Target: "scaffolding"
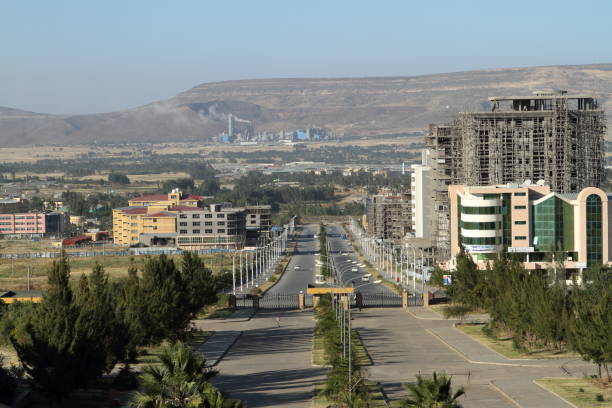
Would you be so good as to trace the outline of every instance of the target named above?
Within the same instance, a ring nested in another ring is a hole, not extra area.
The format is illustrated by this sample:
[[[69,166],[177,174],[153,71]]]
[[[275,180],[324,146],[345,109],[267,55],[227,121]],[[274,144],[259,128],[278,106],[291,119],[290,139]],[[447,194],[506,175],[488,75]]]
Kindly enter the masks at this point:
[[[389,192],[382,194],[375,195],[370,197],[367,203],[367,231],[369,235],[393,241],[399,243],[407,234],[411,234],[413,229],[412,222],[411,195],[407,192]]]
[[[598,107],[597,100],[589,95],[568,95],[566,91],[548,90],[535,92],[530,96],[490,97],[492,108],[490,112],[461,112],[452,123],[444,125],[430,125],[429,134],[426,141],[434,159],[432,167],[434,171],[434,204],[438,220],[435,234],[440,260],[449,255],[449,231],[448,185],[459,184],[474,186],[530,182],[549,185],[553,191],[560,193],[575,193],[588,186],[600,187],[604,176],[603,160],[606,125],[604,111]]]

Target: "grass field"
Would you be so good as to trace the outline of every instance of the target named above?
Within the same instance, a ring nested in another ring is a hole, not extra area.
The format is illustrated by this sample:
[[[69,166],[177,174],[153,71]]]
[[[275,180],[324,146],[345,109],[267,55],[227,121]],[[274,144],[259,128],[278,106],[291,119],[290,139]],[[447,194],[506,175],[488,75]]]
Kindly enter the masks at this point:
[[[45,289],[47,282],[47,272],[53,263],[54,258],[36,258],[30,259],[0,260],[0,289],[22,290],[27,288],[27,274],[29,266],[31,272],[30,281],[31,289]],[[142,267],[147,256],[99,256],[90,257],[70,257],[71,277],[76,280],[83,274],[90,273],[96,262],[100,263],[111,278],[126,276],[132,259],[137,267]],[[206,265],[215,273],[223,269],[231,269],[231,257],[224,255],[201,255]],[[180,256],[170,256],[176,263],[180,262]]]
[[[535,358],[544,359],[567,358],[573,358],[580,357],[575,353],[569,352],[559,353],[545,349],[527,352],[520,350],[516,350],[513,346],[512,339],[507,337],[494,339],[490,337],[482,330],[485,325],[457,324],[456,328],[487,347],[511,359],[531,359]]]
[[[543,378],[535,382],[570,402],[580,408],[612,408],[612,383],[605,384],[595,379],[579,378]],[[603,401],[598,401],[597,395],[601,395]]]

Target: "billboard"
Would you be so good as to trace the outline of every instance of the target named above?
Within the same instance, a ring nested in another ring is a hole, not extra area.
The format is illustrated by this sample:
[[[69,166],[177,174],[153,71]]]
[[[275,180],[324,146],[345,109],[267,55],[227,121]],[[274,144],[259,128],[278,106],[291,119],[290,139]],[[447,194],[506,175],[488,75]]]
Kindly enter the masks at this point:
[[[486,253],[497,252],[497,246],[495,245],[469,245],[463,244],[464,249],[468,252],[473,253]]]

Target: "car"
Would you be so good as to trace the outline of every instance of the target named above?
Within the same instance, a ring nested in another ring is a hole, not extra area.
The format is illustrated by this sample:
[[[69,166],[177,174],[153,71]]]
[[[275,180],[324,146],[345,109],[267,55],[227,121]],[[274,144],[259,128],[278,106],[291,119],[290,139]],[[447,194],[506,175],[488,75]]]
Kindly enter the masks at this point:
[[[367,275],[362,276],[361,281],[364,282],[370,282],[371,276],[370,274],[365,274]]]
[[[325,284],[325,279],[323,275],[318,274],[316,275],[315,276],[315,284]]]
[[[353,272],[358,272],[358,268],[355,267],[350,270]]]
[[[297,264],[294,268],[294,270],[299,270],[302,268],[298,265]]]

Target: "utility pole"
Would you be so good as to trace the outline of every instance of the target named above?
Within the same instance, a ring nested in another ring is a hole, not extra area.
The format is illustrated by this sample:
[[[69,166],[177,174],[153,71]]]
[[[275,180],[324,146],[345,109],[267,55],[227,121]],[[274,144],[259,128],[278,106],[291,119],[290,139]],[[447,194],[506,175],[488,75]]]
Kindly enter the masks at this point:
[[[233,291],[233,295],[236,295],[236,286],[235,261],[235,253],[233,253],[232,256],[232,269]]]

